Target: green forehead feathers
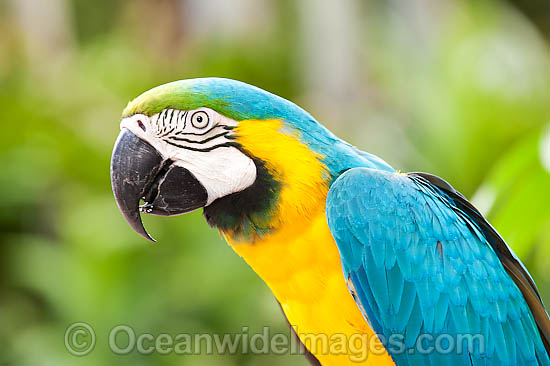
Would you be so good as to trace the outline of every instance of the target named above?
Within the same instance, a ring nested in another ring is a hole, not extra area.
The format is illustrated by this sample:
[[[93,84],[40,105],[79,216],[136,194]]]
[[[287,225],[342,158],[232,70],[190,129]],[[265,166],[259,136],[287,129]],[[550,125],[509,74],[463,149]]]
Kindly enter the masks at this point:
[[[127,107],[124,109],[122,117],[127,117],[136,114],[143,114],[149,116],[156,114],[167,108],[183,110],[191,110],[203,107],[207,107],[222,113],[228,109],[228,103],[219,98],[213,98],[207,90],[194,90],[192,80],[182,80],[169,83],[156,87],[145,92],[128,103]]]

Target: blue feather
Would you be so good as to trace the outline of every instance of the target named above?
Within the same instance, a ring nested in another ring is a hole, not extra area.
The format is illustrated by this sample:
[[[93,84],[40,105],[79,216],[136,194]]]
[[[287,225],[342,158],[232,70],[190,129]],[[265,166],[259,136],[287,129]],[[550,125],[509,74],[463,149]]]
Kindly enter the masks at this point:
[[[457,207],[445,192],[428,182],[389,172],[366,168],[354,168],[343,173],[332,185],[327,198],[327,217],[330,229],[341,252],[344,271],[357,291],[356,300],[375,330],[388,338],[397,333],[404,335],[407,352],[399,353],[391,348],[387,349],[398,365],[465,365],[521,365],[537,362],[543,365],[550,365],[541,337],[529,308],[518,287],[504,269],[497,255],[475,220],[471,219],[463,208]],[[478,340],[471,352],[429,353],[408,352],[425,332],[434,336],[478,335]]]

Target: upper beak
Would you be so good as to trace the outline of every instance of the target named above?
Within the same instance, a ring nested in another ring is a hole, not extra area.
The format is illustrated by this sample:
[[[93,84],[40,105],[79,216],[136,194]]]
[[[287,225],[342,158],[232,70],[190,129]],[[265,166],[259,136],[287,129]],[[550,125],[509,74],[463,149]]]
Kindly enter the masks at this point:
[[[200,183],[187,169],[174,165],[173,161],[165,159],[153,146],[138,137],[125,127],[119,135],[114,147],[111,162],[111,180],[114,197],[123,216],[133,229],[148,240],[155,241],[147,232],[142,223],[140,212],[162,215],[175,215],[185,213],[204,206],[207,201],[207,192]],[[140,200],[144,200],[146,204],[140,207]]]

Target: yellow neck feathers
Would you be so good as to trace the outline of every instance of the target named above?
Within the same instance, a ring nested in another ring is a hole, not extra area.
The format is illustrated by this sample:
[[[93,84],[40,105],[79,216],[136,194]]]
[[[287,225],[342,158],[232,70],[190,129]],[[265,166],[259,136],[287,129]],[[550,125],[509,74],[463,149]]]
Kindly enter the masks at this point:
[[[240,242],[225,232],[226,239],[233,248],[267,284],[281,305],[287,318],[307,348],[326,366],[351,366],[355,364],[352,352],[341,352],[337,354],[325,353],[314,347],[308,337],[312,335],[345,335],[347,340],[362,334],[374,336],[347,288],[342,269],[339,252],[331,234],[326,220],[325,205],[328,188],[328,174],[320,156],[301,143],[297,136],[283,129],[283,122],[276,120],[262,121],[242,121],[236,129],[237,141],[252,155],[264,161],[270,174],[282,183],[271,232],[256,237],[250,242]],[[362,359],[362,365],[393,365],[391,358],[385,352]]]
[[[297,132],[283,130],[285,126],[281,120],[246,120],[240,122],[235,131],[237,137],[236,141],[248,152],[253,156],[265,162],[266,167],[275,180],[281,182],[280,196],[278,200],[275,214],[270,224],[274,232],[283,227],[287,230],[301,230],[302,226],[298,224],[309,220],[321,210],[325,210],[325,202],[328,190],[327,173],[324,165],[321,161],[322,156],[312,151],[299,140]]]

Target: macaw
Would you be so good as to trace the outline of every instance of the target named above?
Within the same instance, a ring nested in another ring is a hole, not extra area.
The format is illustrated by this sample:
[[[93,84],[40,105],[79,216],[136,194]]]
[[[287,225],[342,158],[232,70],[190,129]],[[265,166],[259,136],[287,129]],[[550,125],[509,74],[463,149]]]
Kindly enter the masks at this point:
[[[112,190],[121,213],[135,231],[151,241],[139,213],[171,216],[202,208],[207,223],[220,231],[228,243],[266,283],[280,304],[287,319],[312,356],[313,364],[335,366],[358,364],[346,347],[335,352],[318,349],[305,335],[318,334],[351,336],[358,334],[374,337],[381,350],[369,353],[364,365],[549,365],[550,320],[532,277],[493,227],[467,199],[441,178],[425,173],[400,173],[379,157],[359,150],[334,135],[303,109],[285,99],[240,81],[218,78],[200,78],[172,82],[147,91],[131,101],[124,110],[111,161]],[[466,350],[459,347],[463,334],[480,336]],[[342,341],[331,336],[329,346]]]

